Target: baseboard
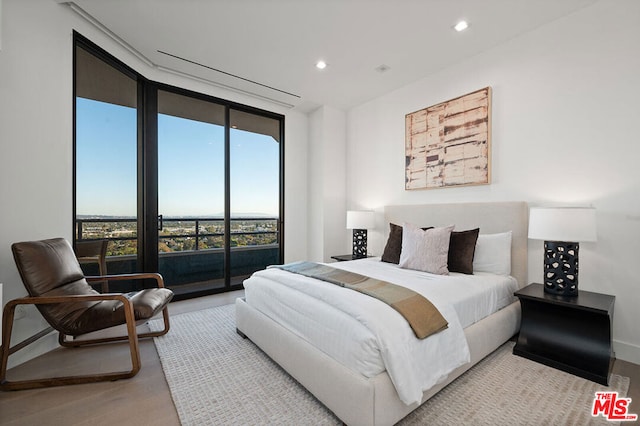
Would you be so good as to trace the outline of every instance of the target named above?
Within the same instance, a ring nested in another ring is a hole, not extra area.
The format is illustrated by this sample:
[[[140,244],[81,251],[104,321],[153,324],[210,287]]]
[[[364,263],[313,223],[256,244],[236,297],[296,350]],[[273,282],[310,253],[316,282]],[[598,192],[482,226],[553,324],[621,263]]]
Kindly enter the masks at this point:
[[[621,341],[613,340],[613,347],[615,354],[616,358],[639,365],[640,365],[640,346],[635,345]]]

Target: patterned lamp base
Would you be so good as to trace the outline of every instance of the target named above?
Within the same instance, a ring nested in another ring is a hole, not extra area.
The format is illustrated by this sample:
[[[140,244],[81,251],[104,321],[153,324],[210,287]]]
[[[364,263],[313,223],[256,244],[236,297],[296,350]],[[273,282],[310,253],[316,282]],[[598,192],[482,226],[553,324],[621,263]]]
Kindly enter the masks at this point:
[[[353,258],[363,258],[367,257],[367,229],[353,229],[353,245],[352,254]]]
[[[578,258],[579,244],[570,242],[546,241],[544,243],[545,256],[544,267],[544,289],[546,293],[558,295],[574,297],[578,295]]]

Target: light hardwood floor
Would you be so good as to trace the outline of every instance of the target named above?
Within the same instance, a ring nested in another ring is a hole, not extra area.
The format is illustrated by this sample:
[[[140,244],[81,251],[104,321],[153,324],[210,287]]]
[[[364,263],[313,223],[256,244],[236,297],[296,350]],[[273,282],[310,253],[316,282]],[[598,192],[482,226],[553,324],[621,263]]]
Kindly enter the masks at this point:
[[[121,381],[12,392],[0,392],[0,425],[131,425],[180,425],[152,338],[140,341],[142,369],[134,378]],[[89,347],[78,349],[58,349],[12,369],[9,373],[10,378],[24,378],[47,374],[75,374],[83,372],[93,372],[97,366],[105,371],[116,368],[129,362],[127,344],[110,344],[97,347]],[[169,308],[171,315],[233,303],[236,298],[243,295],[242,291],[171,303]],[[622,361],[615,361],[614,372],[631,378],[631,385],[628,396],[632,398],[630,413],[640,414],[640,366]]]

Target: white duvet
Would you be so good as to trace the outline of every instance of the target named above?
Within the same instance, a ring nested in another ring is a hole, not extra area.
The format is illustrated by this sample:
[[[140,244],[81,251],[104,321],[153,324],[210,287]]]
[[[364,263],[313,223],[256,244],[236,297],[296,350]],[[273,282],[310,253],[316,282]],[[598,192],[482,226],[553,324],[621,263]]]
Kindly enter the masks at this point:
[[[386,369],[401,399],[406,404],[420,403],[424,391],[445,380],[448,374],[456,368],[469,362],[470,356],[463,328],[511,303],[517,286],[515,279],[488,274],[439,276],[405,269],[374,259],[364,259],[359,261],[332,263],[331,266],[370,276],[410,288],[428,298],[439,310],[449,324],[448,329],[422,340],[417,339],[405,319],[396,311],[377,299],[332,284],[273,268],[257,272],[244,282],[246,302],[259,310],[346,366],[368,377],[373,377]]]

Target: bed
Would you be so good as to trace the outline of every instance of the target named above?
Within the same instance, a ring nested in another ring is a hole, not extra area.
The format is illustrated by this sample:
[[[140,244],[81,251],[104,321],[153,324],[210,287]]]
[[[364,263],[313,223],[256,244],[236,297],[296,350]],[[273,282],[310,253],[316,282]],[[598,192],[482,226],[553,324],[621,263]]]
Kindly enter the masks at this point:
[[[390,425],[397,422],[514,335],[519,328],[520,310],[518,302],[509,302],[495,312],[479,320],[464,318],[460,320],[468,349],[468,360],[448,374],[444,380],[439,379],[412,403],[406,405],[407,396],[393,384],[398,381],[397,374],[375,365],[364,366],[366,373],[345,361],[344,354],[342,358],[323,347],[310,336],[302,336],[301,331],[278,316],[278,312],[294,311],[304,305],[292,303],[289,308],[276,306],[270,310],[268,306],[281,299],[287,299],[286,294],[276,294],[275,298],[262,300],[259,291],[247,291],[248,298],[236,300],[236,320],[238,331],[250,339],[348,425]],[[385,229],[392,223],[408,222],[423,226],[443,226],[454,223],[457,230],[480,228],[480,234],[491,234],[512,231],[510,273],[517,288],[525,285],[527,273],[527,226],[528,208],[525,202],[435,204],[385,207]],[[359,271],[368,267],[376,273],[385,275],[387,266],[375,260],[367,259],[341,264],[341,268],[349,268]],[[321,330],[323,320],[314,319]],[[344,344],[338,341],[338,347]]]

